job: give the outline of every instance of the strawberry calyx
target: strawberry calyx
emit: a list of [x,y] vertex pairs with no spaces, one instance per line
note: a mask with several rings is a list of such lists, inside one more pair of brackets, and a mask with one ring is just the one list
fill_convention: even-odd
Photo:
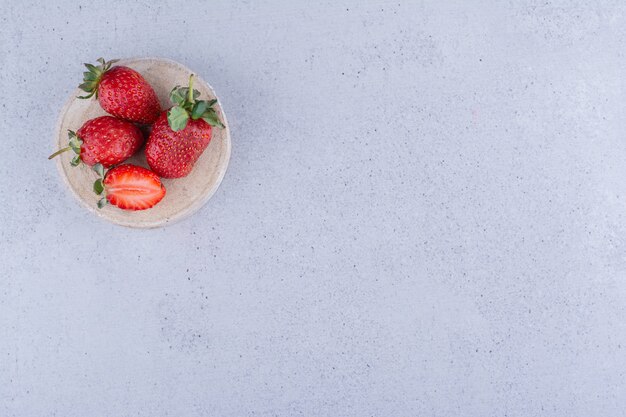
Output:
[[193,73],[189,78],[189,86],[185,87],[175,86],[170,93],[170,100],[174,106],[167,113],[168,124],[173,131],[179,131],[185,128],[190,118],[193,120],[202,119],[212,126],[223,128],[225,127],[219,118],[213,106],[217,103],[217,99],[209,100],[196,100],[201,95],[198,90],[193,89]]
[[98,87],[104,73],[109,70],[113,63],[120,61],[118,60],[105,61],[102,57],[96,60],[101,64],[97,66],[87,63],[83,64],[89,70],[83,73],[84,76],[83,83],[79,85],[80,89],[88,93],[86,96],[77,96],[81,99],[87,99],[95,95],[98,99]]
[[[95,181],[93,185],[93,190],[96,195],[101,195],[105,192],[104,179],[104,167],[101,163],[97,163],[93,166],[93,170],[98,174],[98,178]],[[108,202],[106,195],[100,199],[97,203],[97,208],[103,208]]]
[[48,158],[49,160],[59,155],[60,154],[70,150],[74,151],[75,155],[70,162],[71,166],[76,166],[80,164],[81,160],[80,156],[81,148],[83,141],[74,131],[68,129],[68,135],[69,139],[68,146],[64,148],[60,149],[52,154]]

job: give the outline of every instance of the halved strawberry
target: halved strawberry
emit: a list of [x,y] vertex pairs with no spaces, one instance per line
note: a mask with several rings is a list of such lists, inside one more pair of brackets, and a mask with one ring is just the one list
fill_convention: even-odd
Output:
[[129,164],[124,164],[113,168],[108,171],[104,177],[104,181],[98,179],[94,185],[94,190],[97,194],[106,193],[106,200],[102,199],[97,205],[101,208],[107,201],[120,208],[126,210],[142,210],[151,208],[162,200],[166,193],[165,188],[156,174],[145,168]]

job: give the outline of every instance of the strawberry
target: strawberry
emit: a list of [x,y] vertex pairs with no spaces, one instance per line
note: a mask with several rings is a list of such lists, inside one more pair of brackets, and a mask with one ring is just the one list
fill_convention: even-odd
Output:
[[166,178],[177,178],[187,176],[191,171],[195,163],[207,147],[211,139],[212,133],[212,126],[224,127],[212,106],[218,101],[216,100],[205,101],[196,99],[200,94],[197,90],[193,90],[193,73],[189,79],[189,87],[175,87],[170,94],[170,99],[174,105],[170,110],[162,113],[153,126],[145,150],[148,164],[152,170],[160,176]]
[[[143,210],[151,208],[162,200],[166,193],[166,190],[157,175],[148,169],[139,166],[128,164],[124,164],[111,169],[104,175],[104,179],[100,178],[94,184],[94,193],[99,194],[105,193],[105,197],[98,202],[98,207],[101,208],[108,202],[124,210]],[[101,177],[103,174],[103,169],[102,165],[97,165],[93,168]]]
[[157,95],[151,86],[140,73],[128,67],[122,66],[111,67],[111,65],[119,60],[113,60],[106,62],[102,57],[97,60],[101,65],[84,64],[88,70],[84,74],[84,82],[78,87],[89,94],[78,98],[86,99],[95,95],[103,109],[111,115],[133,122],[145,124],[153,123],[159,116],[161,110]]
[[130,157],[140,148],[144,141],[144,137],[140,129],[132,123],[109,116],[103,116],[86,121],[76,133],[68,130],[69,146],[58,151],[51,155],[50,159],[65,151],[73,150],[76,154],[70,163],[74,166],[78,165],[81,161],[90,166],[100,163],[106,168],[122,162]]

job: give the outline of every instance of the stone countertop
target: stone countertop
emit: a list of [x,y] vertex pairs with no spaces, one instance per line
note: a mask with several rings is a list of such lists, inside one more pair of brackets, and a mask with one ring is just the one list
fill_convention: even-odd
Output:
[[[0,89],[3,93],[0,151],[0,415],[5,416],[514,416],[618,416],[626,410],[626,62],[626,4],[622,1],[285,1],[98,1],[12,2],[0,0]],[[54,164],[45,159],[52,151],[52,131],[61,107],[81,78],[81,63],[103,57],[163,56],[187,65],[212,84],[222,101],[232,127],[233,147],[229,169],[219,191],[197,214],[179,223],[155,230],[133,230],[106,223],[82,208],[63,185]]]

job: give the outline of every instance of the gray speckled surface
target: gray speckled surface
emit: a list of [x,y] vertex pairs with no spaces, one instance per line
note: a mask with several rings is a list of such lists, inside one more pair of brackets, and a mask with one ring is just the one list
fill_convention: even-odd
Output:
[[[470,1],[232,2],[51,2],[38,4],[0,1],[0,89],[3,93],[0,152],[0,416],[428,416],[621,416],[626,408],[626,109],[625,69],[626,7],[622,1]],[[80,77],[80,64],[99,57],[165,56],[197,70],[219,93],[232,126],[233,150],[229,171],[213,199],[192,218],[160,230],[131,230],[108,224],[83,209],[63,187],[54,164],[47,161],[57,114]]]

